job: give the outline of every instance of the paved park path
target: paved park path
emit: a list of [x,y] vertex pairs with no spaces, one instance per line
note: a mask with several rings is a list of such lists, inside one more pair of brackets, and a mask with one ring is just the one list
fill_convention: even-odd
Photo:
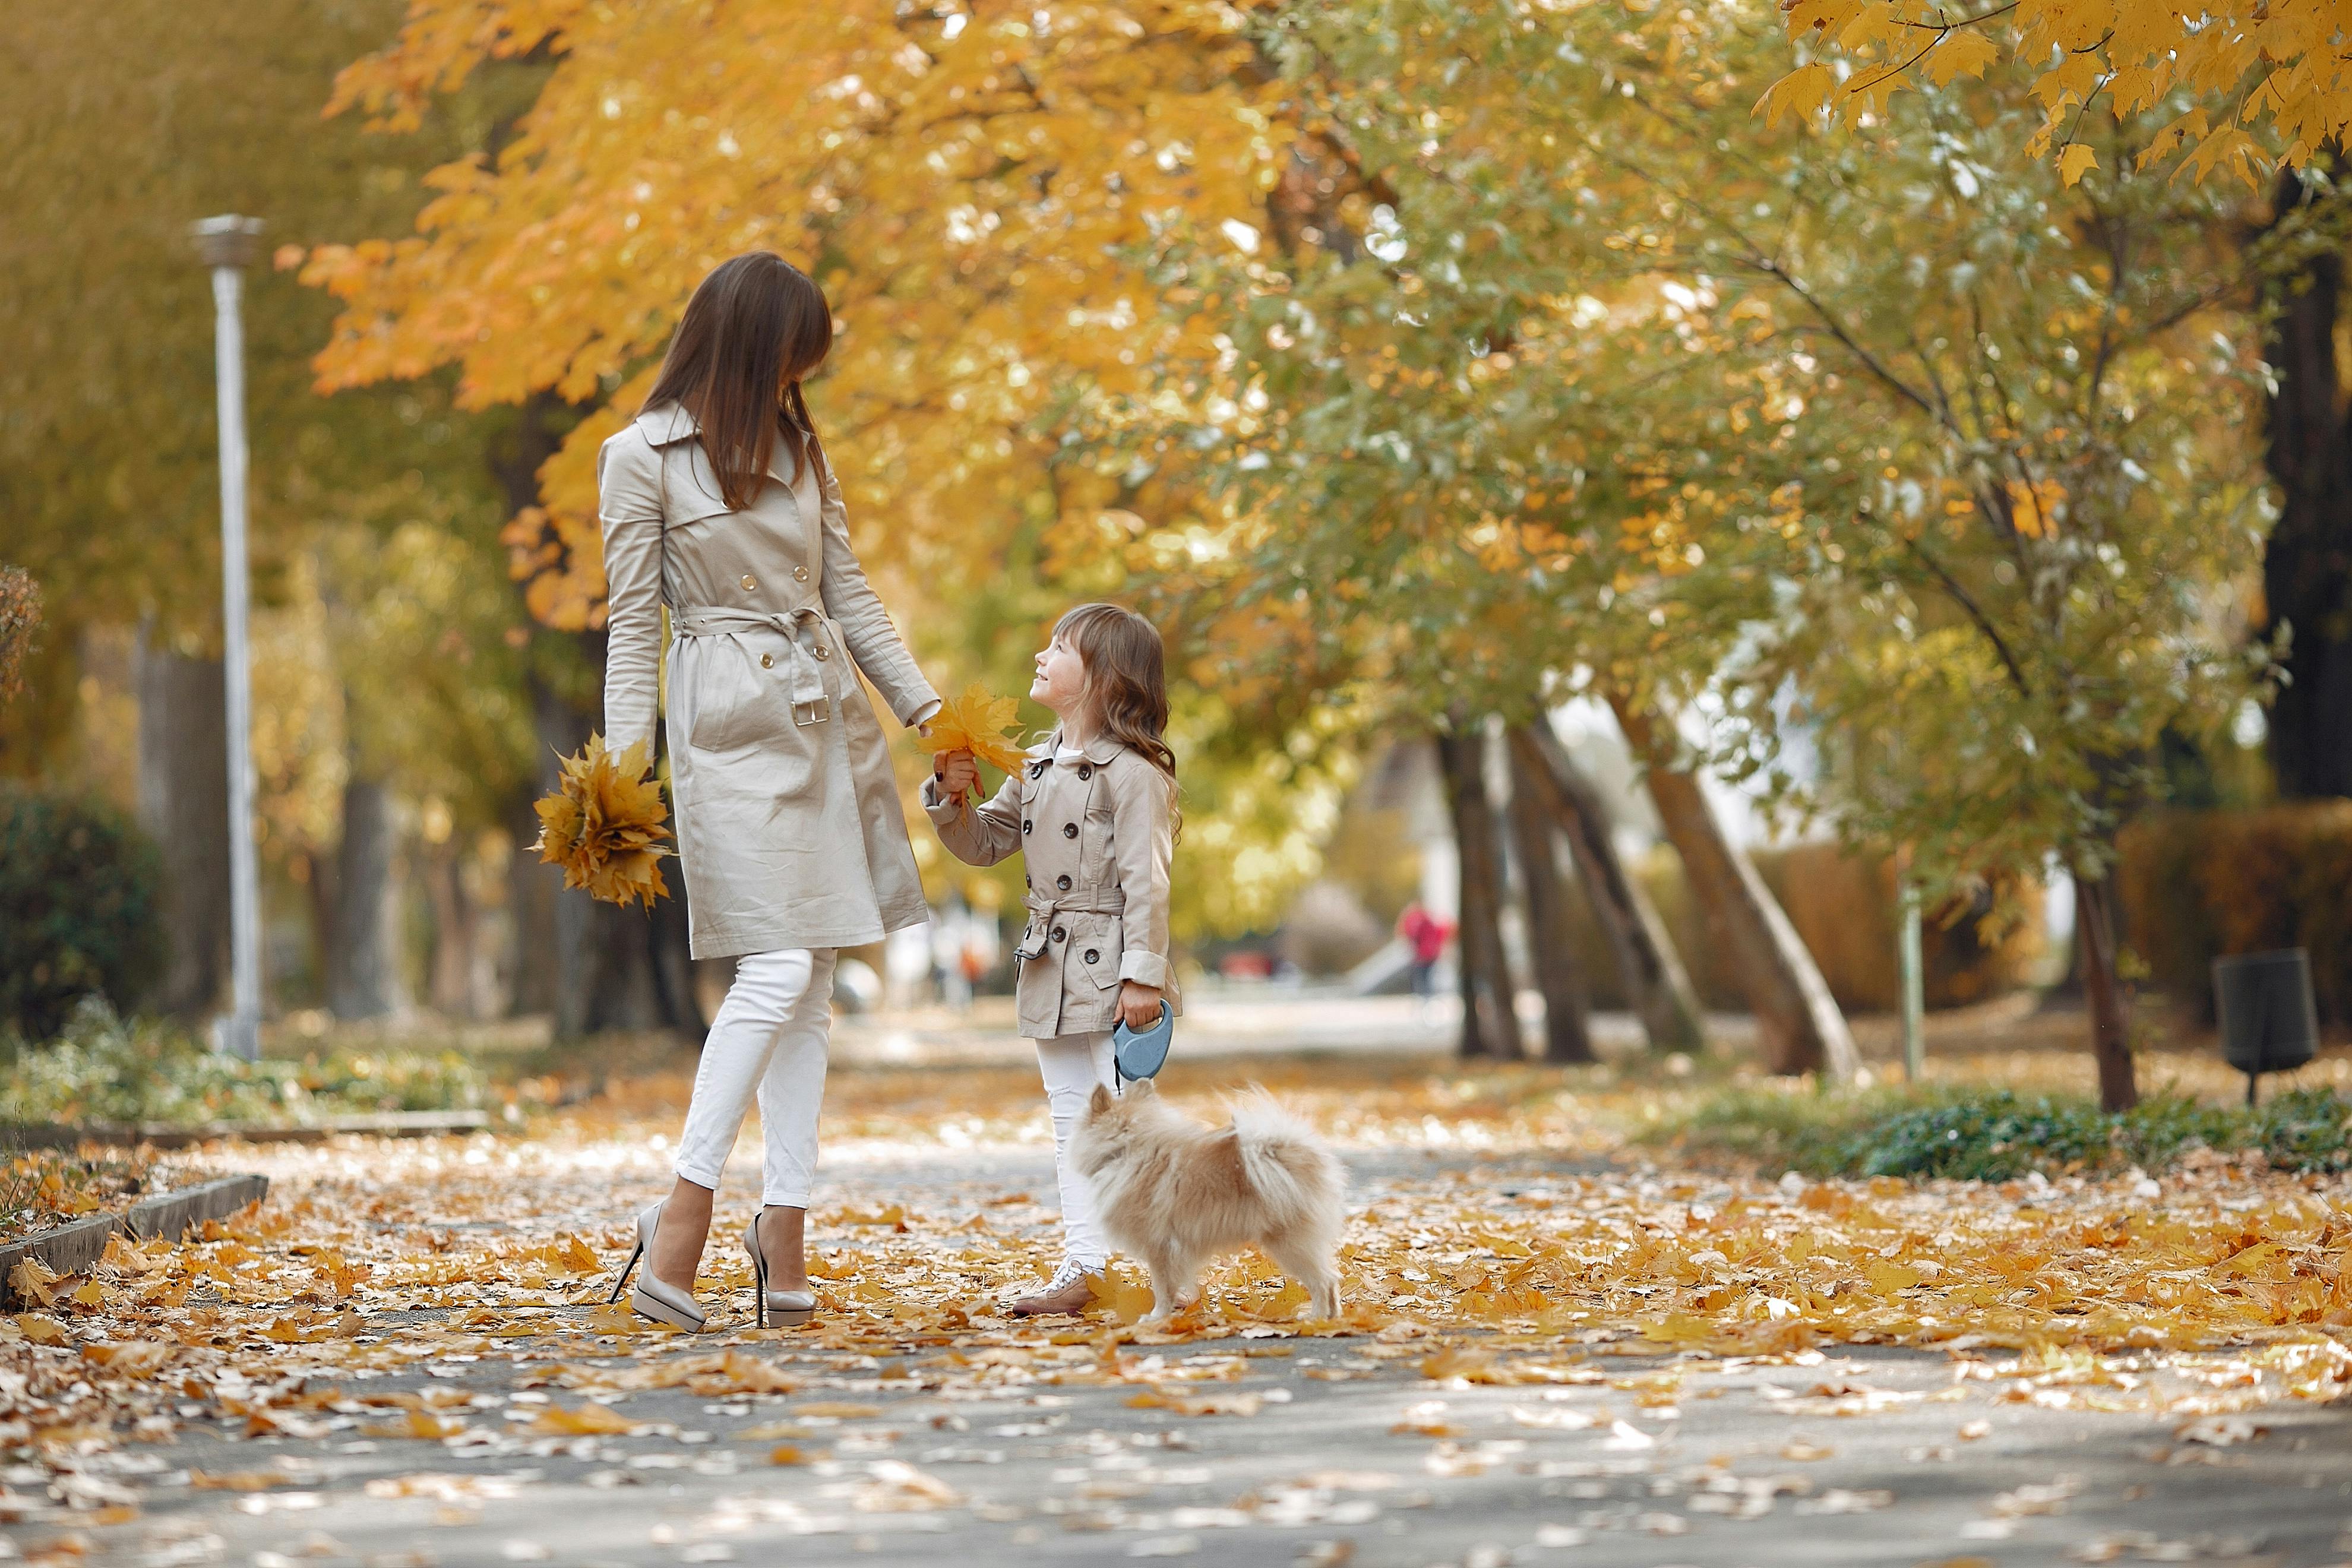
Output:
[[[1156,1557],[1276,1565],[2048,1564],[2073,1562],[2352,1563],[2352,1409],[2285,1393],[2333,1341],[2166,1352],[2006,1345],[1962,1333],[1927,1349],[1793,1338],[1754,1354],[1663,1344],[1606,1310],[1564,1319],[1567,1297],[1436,1331],[1409,1307],[1439,1251],[1400,1252],[1381,1312],[1338,1330],[1287,1322],[1277,1281],[1228,1275],[1225,1316],[1180,1337],[1137,1334],[1108,1314],[1041,1332],[993,1315],[1008,1269],[1051,1258],[1050,1162],[1015,1078],[975,1068],[916,1076],[855,1068],[837,1074],[816,1234],[837,1308],[809,1332],[751,1331],[748,1289],[721,1230],[703,1286],[721,1309],[703,1337],[636,1334],[599,1302],[626,1215],[665,1184],[659,1138],[679,1088],[526,1135],[230,1152],[278,1184],[264,1211],[205,1244],[117,1260],[90,1314],[64,1302],[0,1338],[0,1382],[16,1417],[0,1506],[7,1552],[45,1563],[304,1564],[1113,1563]],[[1669,1239],[1752,1205],[1832,1230],[1851,1215],[1782,1187],[1677,1174],[1589,1147],[1517,1145],[1472,1115],[1412,1122],[1402,1100],[1342,1136],[1364,1224],[1354,1273],[1454,1211],[1505,1259],[1580,1215],[1609,1213]],[[1696,1285],[1624,1285],[1633,1306]],[[107,1369],[136,1365],[143,1341],[165,1358],[111,1383]],[[747,1135],[727,1195],[751,1189]]]

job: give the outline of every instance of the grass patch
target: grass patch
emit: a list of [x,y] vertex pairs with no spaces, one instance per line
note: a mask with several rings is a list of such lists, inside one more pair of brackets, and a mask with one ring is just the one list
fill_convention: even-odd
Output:
[[1811,1176],[1910,1176],[2003,1181],[2038,1170],[2046,1174],[2164,1169],[2195,1148],[2262,1152],[2275,1168],[2299,1172],[2339,1172],[2352,1167],[2352,1103],[2331,1088],[2290,1090],[2256,1108],[2206,1106],[2181,1095],[2158,1094],[2124,1114],[2105,1114],[2086,1098],[2021,1095],[2008,1089],[1901,1088],[1826,1094],[1744,1086],[1715,1091],[1640,1129],[1638,1141],[1752,1161],[1769,1172],[1793,1170]]
[[150,1148],[130,1150],[35,1151],[0,1158],[0,1241],[12,1241],[96,1211],[202,1179],[210,1173],[177,1160],[162,1159]]
[[299,1125],[341,1115],[476,1108],[484,1103],[488,1085],[478,1066],[456,1053],[403,1049],[341,1050],[321,1057],[244,1062],[217,1054],[184,1030],[150,1020],[122,1021],[100,1001],[81,1004],[58,1038],[37,1044],[16,1040],[0,1043],[0,1123],[162,1123],[186,1126],[219,1121]]

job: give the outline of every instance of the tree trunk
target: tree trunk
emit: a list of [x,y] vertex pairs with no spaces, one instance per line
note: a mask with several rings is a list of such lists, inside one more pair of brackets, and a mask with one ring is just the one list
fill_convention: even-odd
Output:
[[[556,908],[562,883],[559,870],[541,862],[533,847],[541,826],[532,802],[551,784],[555,771],[552,758],[541,758],[531,777],[531,785],[510,804],[506,813],[507,827],[514,845],[509,863],[507,894],[509,932],[507,983],[508,1010],[512,1016],[551,1015],[556,1011],[560,966],[556,963]],[[532,681],[535,712],[537,681]]]
[[167,942],[166,966],[154,993],[157,1005],[179,1018],[200,1021],[218,1009],[227,970],[230,920],[225,668],[219,659],[193,658],[148,644],[143,630],[135,662],[138,716],[139,817],[160,849],[163,862],[162,908]]
[[1486,780],[1483,734],[1473,725],[1435,737],[1456,837],[1460,880],[1458,952],[1464,1009],[1460,1050],[1464,1057],[1518,1058],[1524,1053],[1514,1008],[1514,989],[1501,937],[1502,883],[1497,827]]
[[326,966],[329,1010],[339,1019],[360,1020],[384,1016],[400,1009],[401,991],[397,921],[394,915],[393,870],[396,838],[391,792],[383,781],[355,776],[347,783],[342,800],[342,840],[337,855]]
[[478,1016],[478,999],[475,981],[475,961],[480,924],[478,909],[466,889],[459,839],[454,836],[434,848],[426,858],[425,880],[433,915],[434,935],[428,979],[428,998],[434,1010],[448,1019],[471,1020]]
[[2127,1110],[2138,1102],[2130,1038],[2129,997],[2116,969],[2115,888],[2111,874],[2090,879],[2078,870],[2074,873],[2081,972],[2091,1020],[2093,1050],[2097,1067],[2102,1110],[2111,1112]]
[[1769,1070],[1789,1075],[1816,1069],[1832,1081],[1848,1082],[1859,1069],[1859,1058],[1850,1033],[1810,952],[1748,858],[1731,844],[1695,774],[1675,770],[1648,716],[1612,693],[1611,703],[1636,759],[1645,764],[1646,784],[1716,939],[1727,945],[1744,996],[1757,1018]]
[[1516,743],[1510,747],[1512,783],[1508,813],[1528,907],[1531,967],[1545,1005],[1544,1059],[1556,1063],[1587,1063],[1596,1060],[1589,1029],[1589,997],[1571,947],[1566,889],[1555,843],[1552,819],[1528,774],[1531,764]]
[[1566,838],[1590,903],[1611,946],[1630,1005],[1640,1019],[1653,1052],[1697,1051],[1704,1047],[1703,1011],[1685,970],[1655,910],[1618,856],[1606,809],[1596,789],[1575,764],[1547,721],[1510,731],[1516,781],[1531,786]]
[[[2352,422],[2346,418],[2335,342],[2346,266],[2341,252],[2329,247],[2315,254],[2299,271],[2271,285],[2269,302],[2276,310],[2263,351],[2276,382],[2267,404],[2266,463],[2281,491],[2281,512],[2267,539],[2263,563],[2266,634],[2284,623],[2293,628],[2284,682],[2270,714],[2270,750],[2280,795],[2290,798],[2352,795]],[[2284,170],[2275,190],[2273,225],[2284,223],[2314,199],[2297,171]],[[2340,160],[2331,146],[2323,162],[2333,172]]]

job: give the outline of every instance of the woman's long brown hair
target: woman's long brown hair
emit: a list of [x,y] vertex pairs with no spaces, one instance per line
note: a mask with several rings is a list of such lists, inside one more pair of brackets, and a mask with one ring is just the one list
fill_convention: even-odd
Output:
[[1052,639],[1065,642],[1077,652],[1086,672],[1086,696],[1095,733],[1111,738],[1159,768],[1169,780],[1171,825],[1180,837],[1181,826],[1173,752],[1164,738],[1170,713],[1163,642],[1155,626],[1145,617],[1117,605],[1092,602],[1071,609],[1057,621]]
[[793,456],[792,482],[797,485],[806,463],[823,460],[800,383],[821,365],[832,345],[832,316],[821,289],[807,275],[772,252],[739,255],[715,268],[696,289],[685,310],[645,408],[676,403],[694,417],[729,510],[744,510],[761,494],[779,439]]

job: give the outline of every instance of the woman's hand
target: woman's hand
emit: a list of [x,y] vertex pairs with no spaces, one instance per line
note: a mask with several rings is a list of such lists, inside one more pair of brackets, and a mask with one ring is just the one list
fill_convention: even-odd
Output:
[[1129,980],[1122,983],[1118,1004],[1118,1017],[1132,1030],[1145,1030],[1156,1026],[1160,1020],[1163,1003],[1161,992],[1157,988]]
[[944,800],[961,801],[976,790],[979,774],[974,756],[970,751],[960,750],[936,754],[934,762],[934,776],[940,797]]

